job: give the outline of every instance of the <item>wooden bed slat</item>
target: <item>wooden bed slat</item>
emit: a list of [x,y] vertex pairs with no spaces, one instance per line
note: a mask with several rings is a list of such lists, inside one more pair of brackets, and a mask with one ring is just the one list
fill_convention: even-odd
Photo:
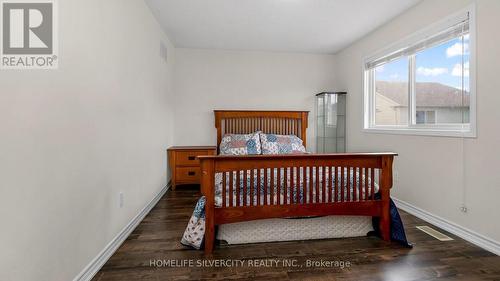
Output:
[[314,179],[315,183],[314,196],[314,203],[318,203],[319,191],[319,166],[316,166],[315,169],[315,175]]
[[353,195],[353,201],[357,202],[358,200],[359,193],[358,192],[359,182],[359,178],[355,176],[358,175],[359,177],[359,168],[355,167],[354,170],[354,174],[355,178],[354,178]]
[[281,168],[278,168],[277,173],[277,204],[279,205],[283,204],[282,199],[281,201],[282,195],[281,197],[282,191],[282,179]]
[[227,195],[228,196],[230,196],[230,194],[226,194],[226,177],[227,173],[225,172],[223,173],[222,174],[222,200],[223,198],[222,206],[227,207],[226,202]]
[[261,205],[261,195],[262,187],[261,189],[262,184],[261,175],[261,168],[257,169],[257,205]]
[[248,201],[249,199],[247,195],[248,189],[248,177],[247,170],[244,170],[243,173],[243,197],[244,195],[243,200],[244,198],[243,203],[246,207],[247,206],[249,202]]
[[242,187],[240,183],[241,183],[241,171],[238,170],[236,173],[237,173],[236,181],[237,197],[237,206],[241,206],[241,189]]
[[233,185],[233,172],[229,172],[229,196],[230,202],[229,206],[232,207],[234,206],[234,202]]
[[264,169],[264,201],[263,205],[268,205],[268,186],[269,188],[268,181],[268,168]]
[[312,166],[308,166],[310,167],[307,167],[308,173],[307,187],[308,187],[308,199],[307,203],[310,204],[312,203],[313,193],[313,179],[312,174],[313,176],[313,171]]
[[345,171],[344,167],[339,167],[340,186],[339,187],[339,198],[340,202],[344,202],[344,192],[345,190],[344,185],[344,181]]
[[293,202],[294,204],[298,204],[298,194],[299,182],[297,181],[297,177],[299,170],[298,172],[298,167],[294,167],[292,168],[293,170],[292,187],[294,188],[292,189],[293,195]]
[[374,174],[374,169],[371,169],[370,176],[370,190],[371,200],[374,200],[374,184],[375,180],[374,176],[375,172]]
[[337,183],[336,167],[335,166],[331,166],[331,172],[332,180],[331,184],[332,188],[332,194],[331,192],[332,198],[332,203],[335,203],[336,201]]
[[347,201],[351,201],[351,187],[352,183],[351,178],[351,167],[347,167],[347,197]]
[[328,184],[326,180],[326,167],[322,167],[322,176],[323,180],[322,181],[323,185],[322,194],[322,203],[325,203],[326,201],[326,196],[327,188]]
[[288,196],[289,192],[290,184],[288,180],[289,176],[288,175],[288,167],[285,167],[285,198],[285,204],[289,204],[291,203],[290,201],[292,200],[288,200]]
[[300,166],[297,166],[296,169],[295,180],[296,186],[296,190],[295,194],[296,198],[296,204],[301,204],[300,192],[301,192],[301,172]]
[[368,183],[368,170],[367,168],[363,168],[363,178],[364,176],[363,185],[363,199],[364,201],[368,200],[368,187],[367,189]]
[[302,192],[303,196],[301,204],[308,204],[309,191],[309,187],[308,185],[309,183],[308,178],[309,176],[308,175],[309,171],[307,166],[302,166],[301,169],[299,167],[299,175],[298,180],[300,184],[299,183],[299,188],[300,188],[298,192]]
[[269,205],[273,205],[274,197],[273,199],[274,187],[274,169],[269,169],[269,189],[268,193],[269,195]]
[[337,196],[338,186],[337,188],[338,182],[337,166],[333,166],[332,169],[333,180],[332,184],[333,198],[333,202],[337,202],[338,201]]

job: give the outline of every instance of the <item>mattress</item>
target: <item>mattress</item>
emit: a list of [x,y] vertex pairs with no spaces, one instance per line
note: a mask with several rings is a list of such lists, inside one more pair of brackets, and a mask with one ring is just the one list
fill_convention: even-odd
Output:
[[324,217],[289,219],[268,219],[243,222],[220,225],[217,234],[217,239],[225,241],[229,244],[240,244],[266,242],[303,240],[336,238],[365,236],[368,232],[373,230],[372,221],[371,217],[365,216],[326,216]]

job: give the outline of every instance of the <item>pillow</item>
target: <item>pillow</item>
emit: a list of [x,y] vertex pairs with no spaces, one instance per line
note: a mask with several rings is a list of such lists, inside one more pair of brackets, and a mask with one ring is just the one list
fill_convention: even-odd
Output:
[[306,150],[301,139],[294,135],[282,135],[268,134],[260,133],[261,144],[262,148],[262,154],[287,154],[306,153]]
[[261,144],[259,134],[261,132],[257,132],[250,134],[226,134],[222,139],[220,145],[220,155],[256,155],[261,154]]

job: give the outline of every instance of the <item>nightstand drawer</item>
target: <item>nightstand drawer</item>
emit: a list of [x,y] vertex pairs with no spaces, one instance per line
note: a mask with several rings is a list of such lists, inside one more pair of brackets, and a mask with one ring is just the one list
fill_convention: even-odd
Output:
[[179,151],[175,153],[176,160],[176,164],[179,166],[199,166],[199,160],[195,157],[202,155],[208,155],[209,153],[208,151],[204,150],[193,150],[189,151]]
[[169,165],[172,172],[171,176],[172,188],[174,191],[177,185],[188,184],[199,184],[201,179],[200,170],[200,163],[196,156],[211,155],[216,155],[217,147],[213,146],[173,146],[168,149],[168,155]]
[[175,177],[176,175],[176,180],[183,183],[199,183],[200,179],[200,168],[198,167],[177,167]]

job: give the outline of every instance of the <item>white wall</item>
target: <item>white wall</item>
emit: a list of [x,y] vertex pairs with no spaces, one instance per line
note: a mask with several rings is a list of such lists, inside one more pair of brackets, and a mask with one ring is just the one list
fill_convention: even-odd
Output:
[[[167,182],[165,149],[172,144],[187,145],[215,144],[213,109],[286,109],[311,111],[308,134],[309,149],[314,150],[314,94],[323,90],[348,90],[348,146],[351,151],[395,151],[399,153],[396,163],[399,178],[393,191],[396,197],[496,240],[500,242],[500,225],[491,222],[500,211],[500,174],[499,129],[500,80],[495,77],[500,62],[496,32],[500,20],[496,13],[500,8],[500,0],[477,0],[477,47],[478,139],[465,139],[372,134],[362,132],[361,58],[467,5],[469,0],[424,1],[368,36],[334,56],[324,55],[185,49],[174,49],[142,1],[128,0],[65,0],[59,1],[60,27],[60,69],[52,71],[0,71],[0,212],[3,216],[0,234],[0,280],[70,280],[78,274]],[[159,40],[166,42],[169,48],[169,64],[165,65],[159,58]],[[462,183],[466,188],[466,202],[469,212],[463,215],[458,209],[462,203]],[[118,194],[122,190],[125,195],[125,208],[118,207]]]
[[[497,76],[500,63],[500,55],[498,51],[498,34],[500,1],[490,0],[477,0],[477,89],[478,135],[477,139],[471,139],[375,134],[362,132],[363,109],[362,104],[362,77],[361,66],[362,58],[416,31],[457,11],[471,3],[465,0],[452,0],[432,1],[428,0],[421,3],[351,46],[337,54],[337,81],[340,87],[348,91],[348,146],[351,151],[394,151],[400,154],[395,163],[400,178],[393,189],[394,196],[413,205],[500,242],[500,224],[495,223],[500,212],[500,175],[498,171],[500,166],[500,132],[499,128],[500,112],[498,108],[500,101],[500,80]],[[465,203],[469,210],[466,214],[460,212],[459,208],[463,200],[463,184],[465,188]]]
[[308,149],[314,150],[316,142],[314,138],[315,124],[315,102],[314,95],[322,91],[335,89],[334,78],[334,57],[330,55],[320,55],[288,53],[231,51],[198,49],[176,49],[176,64],[174,72],[175,104],[175,143],[179,145],[216,145],[216,132],[213,114],[213,109],[309,110]]
[[[165,150],[173,141],[173,103],[171,93],[171,77],[174,49],[142,0],[65,0],[59,1],[60,57],[59,70],[15,71],[0,71],[0,210],[2,217],[0,235],[0,280],[72,280],[111,240],[167,183]],[[170,53],[169,66],[159,58],[160,39],[168,44]],[[124,191],[125,207],[119,208],[118,191]]]

